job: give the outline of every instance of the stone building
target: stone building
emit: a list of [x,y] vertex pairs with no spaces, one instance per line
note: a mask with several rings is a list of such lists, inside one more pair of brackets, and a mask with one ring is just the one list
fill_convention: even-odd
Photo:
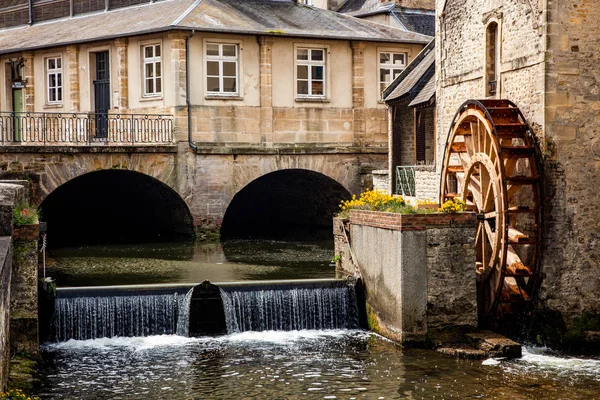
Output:
[[[37,182],[36,201],[41,203],[60,186],[92,171],[126,169],[151,176],[175,191],[189,209],[196,226],[220,224],[233,198],[249,185],[272,173],[280,172],[271,188],[283,197],[276,204],[286,204],[285,198],[305,198],[322,193],[314,179],[339,187],[330,193],[330,203],[338,205],[340,193],[355,193],[372,185],[372,172],[387,165],[387,111],[381,99],[381,89],[391,82],[395,69],[403,70],[432,38],[424,35],[374,23],[291,0],[201,0],[127,0],[15,0],[0,9],[0,111],[1,144],[5,150],[0,165],[3,177],[28,177]],[[290,170],[304,171],[306,180],[298,179]],[[298,191],[312,185],[313,190],[301,196]],[[331,220],[327,211],[321,219]]]
[[[542,322],[559,326],[564,322],[570,333],[581,336],[583,329],[597,330],[600,311],[599,235],[600,205],[596,189],[600,186],[600,138],[598,134],[600,102],[598,83],[600,72],[598,40],[600,36],[600,3],[595,0],[526,0],[518,1],[496,0],[437,0],[436,5],[437,135],[437,153],[443,154],[453,117],[463,102],[469,99],[508,99],[516,104],[533,130],[543,156],[543,249],[541,268],[543,276],[540,298],[540,308],[552,315]],[[437,158],[437,172],[442,172],[442,157]]]
[[437,201],[439,186],[439,177],[435,169],[436,154],[435,129],[436,111],[435,84],[435,44],[432,40],[407,68],[385,89],[383,97],[389,108],[389,167],[386,175],[390,177],[390,192],[401,195],[415,205],[417,200],[428,199],[433,202]]

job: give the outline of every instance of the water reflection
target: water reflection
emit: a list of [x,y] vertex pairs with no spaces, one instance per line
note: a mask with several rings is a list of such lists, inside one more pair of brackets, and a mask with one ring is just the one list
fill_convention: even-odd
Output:
[[207,280],[218,282],[249,280],[327,278],[335,277],[335,269],[329,265],[333,254],[333,244],[331,240],[308,242],[289,242],[262,240],[231,240],[224,243],[212,243],[186,242],[127,245],[94,246],[54,249],[50,252],[47,267],[47,274],[55,278],[60,286],[77,286],[166,283],[195,283]]

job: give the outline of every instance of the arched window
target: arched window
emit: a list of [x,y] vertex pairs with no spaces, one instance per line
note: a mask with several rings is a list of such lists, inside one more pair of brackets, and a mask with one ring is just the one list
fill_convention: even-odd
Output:
[[486,33],[486,96],[493,96],[497,94],[499,74],[498,72],[499,64],[499,29],[497,22],[492,22],[487,26]]

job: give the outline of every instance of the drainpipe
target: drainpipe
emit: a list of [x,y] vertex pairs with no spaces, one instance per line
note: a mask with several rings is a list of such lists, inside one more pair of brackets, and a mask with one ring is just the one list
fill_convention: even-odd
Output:
[[190,54],[190,47],[189,43],[190,39],[194,36],[196,30],[192,30],[191,34],[186,38],[186,104],[187,108],[188,128],[188,144],[192,149],[197,150],[198,147],[193,143],[192,134],[192,110],[190,96],[190,69],[189,65],[190,61],[189,52]]
[[33,0],[29,0],[28,3],[29,16],[29,20],[28,24],[31,25],[32,25],[34,21],[33,16]]

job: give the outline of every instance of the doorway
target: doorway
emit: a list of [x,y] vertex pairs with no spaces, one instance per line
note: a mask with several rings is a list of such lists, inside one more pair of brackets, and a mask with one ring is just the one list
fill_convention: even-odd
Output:
[[95,133],[94,138],[104,140],[108,139],[108,112],[110,108],[110,74],[109,51],[95,52],[96,58],[96,74],[95,79],[93,82],[94,87],[95,121]]

